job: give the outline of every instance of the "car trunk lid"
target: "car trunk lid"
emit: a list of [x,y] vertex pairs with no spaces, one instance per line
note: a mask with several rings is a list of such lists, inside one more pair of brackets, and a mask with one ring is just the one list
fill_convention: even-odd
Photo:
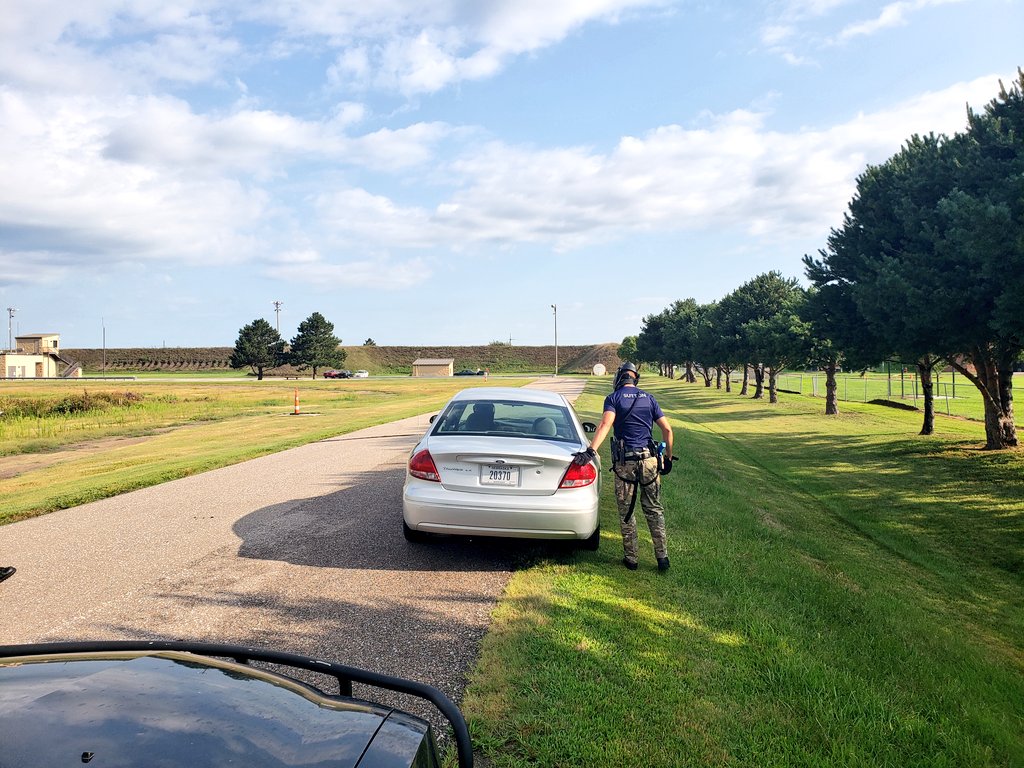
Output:
[[507,495],[552,495],[557,491],[575,450],[579,446],[529,438],[518,439],[483,437],[443,439],[432,439],[429,448],[444,488],[455,491]]

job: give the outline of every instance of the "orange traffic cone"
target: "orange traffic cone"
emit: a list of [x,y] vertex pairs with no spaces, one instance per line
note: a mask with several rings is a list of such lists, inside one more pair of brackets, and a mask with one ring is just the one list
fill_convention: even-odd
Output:
[[296,386],[294,393],[294,408],[293,415],[300,415],[300,407],[299,400],[298,389]]

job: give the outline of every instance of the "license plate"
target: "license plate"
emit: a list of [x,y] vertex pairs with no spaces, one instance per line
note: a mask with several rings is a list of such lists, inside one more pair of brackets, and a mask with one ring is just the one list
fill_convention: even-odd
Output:
[[481,468],[481,485],[500,486],[510,486],[514,487],[519,485],[520,469],[518,466],[501,465],[486,465]]

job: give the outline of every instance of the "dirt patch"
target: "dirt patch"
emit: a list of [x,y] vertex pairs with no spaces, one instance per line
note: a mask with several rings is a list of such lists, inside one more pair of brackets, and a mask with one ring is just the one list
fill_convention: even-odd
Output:
[[151,439],[153,435],[133,437],[110,437],[69,445],[55,451],[0,457],[0,479],[9,479],[28,472],[46,468],[62,462],[99,452],[137,444]]
[[760,508],[756,508],[755,512],[760,520],[765,526],[774,530],[783,531],[788,531],[787,527],[782,524],[778,520],[765,510]]

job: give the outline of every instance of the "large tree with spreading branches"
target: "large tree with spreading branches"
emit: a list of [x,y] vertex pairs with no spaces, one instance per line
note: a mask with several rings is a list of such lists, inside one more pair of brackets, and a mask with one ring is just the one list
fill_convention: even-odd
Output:
[[832,286],[856,307],[857,314],[890,352],[916,361],[926,396],[925,432],[929,431],[930,373],[941,356],[979,388],[985,405],[986,447],[994,450],[1018,445],[1012,405],[1012,366],[1024,347],[1024,312],[1020,311],[1024,287],[1024,72],[1017,80],[979,113],[968,112],[968,130],[951,138],[914,136],[899,153],[882,165],[869,168],[858,180],[857,192],[840,229],[834,230],[820,259],[805,258],[809,278],[819,287]]

